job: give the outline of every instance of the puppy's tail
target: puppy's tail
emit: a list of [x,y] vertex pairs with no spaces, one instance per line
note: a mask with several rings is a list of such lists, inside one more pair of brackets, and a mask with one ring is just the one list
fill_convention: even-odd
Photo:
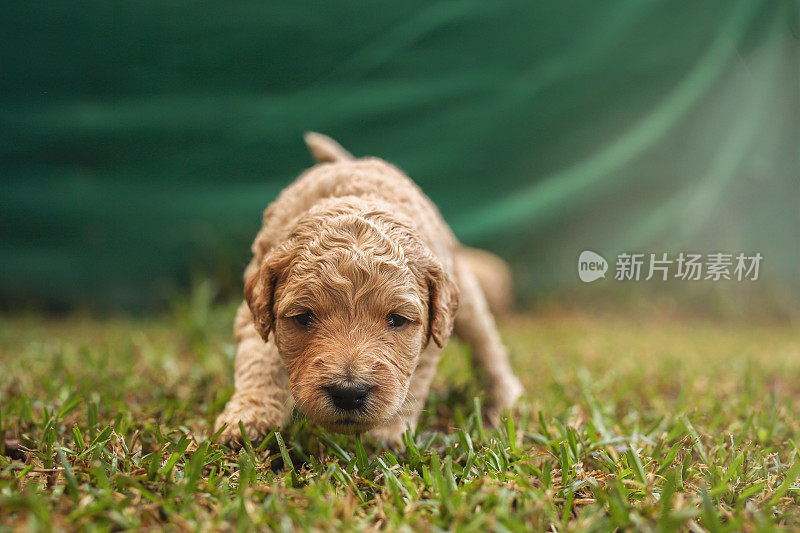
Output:
[[352,155],[335,141],[329,137],[319,133],[313,132],[308,132],[304,135],[304,139],[313,157],[320,163],[341,161],[355,159]]

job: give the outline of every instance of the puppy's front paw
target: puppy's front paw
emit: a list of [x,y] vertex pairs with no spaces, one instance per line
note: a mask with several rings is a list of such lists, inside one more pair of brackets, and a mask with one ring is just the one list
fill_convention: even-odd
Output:
[[483,416],[484,424],[491,428],[498,427],[503,411],[512,408],[518,399],[524,392],[524,388],[516,376],[510,375],[505,378],[501,383],[497,384],[491,388],[488,400],[488,404],[484,410]]
[[396,421],[373,429],[368,432],[368,436],[374,440],[383,444],[387,447],[394,450],[400,450],[404,449],[405,445],[403,441],[403,435],[407,429],[407,421]]
[[234,448],[242,447],[243,441],[240,426],[240,421],[243,425],[247,436],[251,443],[256,444],[262,440],[271,431],[280,427],[284,421],[283,412],[268,404],[242,401],[234,398],[228,404],[223,412],[217,418],[215,424],[215,432],[225,426],[219,437],[219,441]]
[[512,408],[520,396],[524,393],[524,389],[518,378],[512,374],[506,377],[502,382],[493,388],[492,401],[493,405],[500,409]]

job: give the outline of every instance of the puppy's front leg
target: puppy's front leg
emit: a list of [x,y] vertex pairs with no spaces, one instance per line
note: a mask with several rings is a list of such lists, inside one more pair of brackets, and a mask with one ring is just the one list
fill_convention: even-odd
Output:
[[421,353],[419,362],[411,378],[407,395],[404,403],[395,417],[385,424],[370,431],[369,436],[376,440],[381,441],[393,447],[402,447],[402,434],[409,428],[413,431],[416,427],[419,416],[428,396],[430,385],[435,374],[442,350],[431,340],[428,345]]
[[456,265],[457,277],[460,293],[460,302],[455,321],[455,332],[458,337],[471,345],[473,352],[473,360],[479,372],[480,379],[486,384],[488,405],[484,417],[489,424],[496,425],[503,410],[512,407],[523,391],[522,385],[514,374],[509,361],[507,349],[502,342],[493,317],[478,283],[468,266],[459,260]]
[[254,327],[252,314],[244,302],[238,309],[234,325],[237,343],[234,380],[235,390],[224,411],[218,417],[215,424],[216,429],[226,425],[220,437],[221,441],[227,443],[241,441],[239,422],[243,423],[249,439],[254,442],[265,436],[272,430],[285,425],[289,420],[293,406],[291,395],[288,388],[288,377],[279,357],[274,341],[265,342]]

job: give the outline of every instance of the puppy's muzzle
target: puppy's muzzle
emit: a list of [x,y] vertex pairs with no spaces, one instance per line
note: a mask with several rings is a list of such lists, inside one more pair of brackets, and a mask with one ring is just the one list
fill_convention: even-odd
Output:
[[359,384],[357,385],[329,385],[324,388],[334,406],[343,411],[358,411],[363,409],[367,402],[372,387],[365,384]]

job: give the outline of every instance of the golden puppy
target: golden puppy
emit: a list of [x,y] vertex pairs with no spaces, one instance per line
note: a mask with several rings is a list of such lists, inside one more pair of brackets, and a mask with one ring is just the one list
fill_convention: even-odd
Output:
[[305,141],[319,163],[286,188],[264,213],[263,224],[252,246],[253,258],[245,271],[245,301],[238,310],[234,328],[238,345],[235,366],[235,392],[216,422],[224,441],[240,440],[240,420],[252,441],[287,423],[294,405],[315,423],[331,431],[346,433],[369,432],[375,438],[397,445],[406,428],[415,426],[443,347],[455,326],[455,333],[472,346],[475,364],[487,387],[487,418],[496,421],[501,411],[514,403],[523,390],[513,373],[482,291],[467,263],[460,258],[458,242],[432,202],[397,168],[377,158],[355,159],[332,139],[310,132]]

